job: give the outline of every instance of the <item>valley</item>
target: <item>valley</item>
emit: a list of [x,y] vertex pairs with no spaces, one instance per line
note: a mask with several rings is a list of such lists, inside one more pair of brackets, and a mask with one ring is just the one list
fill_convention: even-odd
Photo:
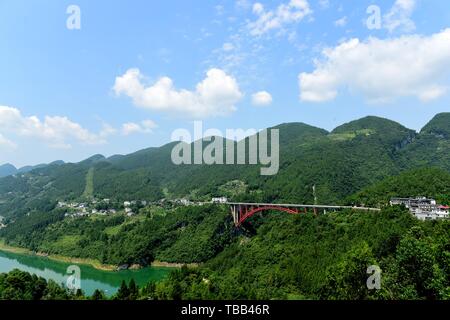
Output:
[[[450,241],[449,220],[420,222],[403,207],[388,205],[392,197],[430,197],[445,205],[450,204],[450,113],[442,113],[435,116],[419,133],[387,119],[368,117],[339,126],[331,132],[299,123],[283,124],[276,127],[280,133],[280,170],[276,176],[260,176],[259,166],[243,165],[175,165],[169,160],[174,143],[126,155],[107,158],[97,155],[78,163],[53,164],[21,174],[10,175],[0,179],[0,213],[4,218],[0,236],[6,245],[55,256],[70,257],[125,269],[135,266],[145,269],[156,261],[160,264],[189,265],[172,271],[162,280],[145,285],[140,282],[139,298],[164,299],[439,299],[448,297],[449,270],[448,247]],[[377,212],[362,212],[346,209],[317,214],[311,211],[301,215],[293,215],[269,210],[253,215],[237,229],[228,206],[206,202],[225,196],[230,202],[331,204],[339,206],[362,206],[378,208]],[[378,291],[365,291],[366,265],[379,265],[383,271],[384,286]],[[413,276],[417,269],[424,272]]]

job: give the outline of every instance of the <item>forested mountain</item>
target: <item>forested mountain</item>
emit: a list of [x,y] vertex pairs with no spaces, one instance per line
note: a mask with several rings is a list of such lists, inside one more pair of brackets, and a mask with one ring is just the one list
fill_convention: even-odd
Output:
[[[259,201],[282,201],[308,203],[313,201],[312,188],[315,184],[319,203],[340,203],[347,197],[387,177],[398,174],[404,170],[428,166],[450,170],[450,113],[444,113],[436,116],[418,133],[390,120],[376,117],[367,117],[342,125],[330,132],[301,123],[290,123],[277,126],[280,131],[280,170],[276,176],[260,176],[260,165],[174,165],[171,160],[171,152],[175,143],[170,143],[161,147],[145,149],[129,155],[105,158],[99,154],[77,164],[51,164],[19,176],[9,176],[0,179],[0,214],[4,216],[22,215],[32,210],[41,210],[55,204],[57,200],[79,199],[87,196],[122,200],[153,200],[184,197],[208,200],[215,195],[225,195],[236,200]],[[240,185],[236,190],[230,185]],[[203,142],[204,147],[209,143]]]
[[411,168],[431,165],[450,170],[450,113],[442,113],[435,116],[420,132],[415,138],[413,142],[407,145],[404,149],[401,155],[401,163],[403,167]]
[[[3,164],[5,165],[0,165],[0,178],[15,174],[27,173],[28,172],[33,171],[31,170],[42,168],[47,166],[47,164],[41,164],[33,166],[25,166],[18,169],[14,166],[10,164]],[[50,164],[51,165],[59,165],[64,164],[64,162],[60,160],[59,161],[55,161]]]
[[0,177],[4,177],[15,173],[17,172],[17,168],[14,166],[10,164],[5,164],[0,166]]
[[[387,207],[379,213],[356,214],[348,211],[317,216],[311,215],[291,216],[274,213],[253,219],[254,230],[232,235],[217,252],[214,245],[215,241],[208,235],[219,234],[211,222],[220,220],[221,212],[207,222],[210,212],[201,213],[198,208],[186,214],[184,218],[176,214],[185,226],[192,229],[200,225],[194,222],[204,220],[203,226],[194,233],[189,231],[175,244],[165,250],[165,254],[178,259],[207,258],[207,262],[196,268],[183,268],[173,271],[167,279],[138,288],[132,279],[128,287],[124,282],[113,299],[129,300],[144,299],[333,299],[346,300],[381,299],[386,300],[450,299],[450,275],[448,249],[450,238],[449,221],[420,222],[400,207]],[[14,269],[10,274],[0,274],[0,299],[86,299],[80,291],[75,295],[53,283]],[[380,290],[366,290],[367,270],[368,265],[376,265],[381,269],[382,284]],[[163,235],[163,229],[171,226],[170,222],[162,227],[142,225],[142,231],[153,236],[154,240]],[[105,295],[97,290],[91,299],[106,299]],[[172,230],[166,239],[173,238],[174,232],[180,233],[179,227],[178,231]],[[231,233],[221,228],[222,235]],[[148,253],[152,253],[152,248],[148,248]]]
[[389,200],[393,197],[418,197],[422,196],[434,198],[441,204],[450,204],[450,173],[446,170],[430,167],[411,170],[404,172],[397,176],[388,177],[377,183],[358,192],[347,199],[347,203],[352,205],[373,206],[381,207],[389,204]]
[[[391,196],[430,196],[445,204],[450,204],[449,132],[450,128],[449,114],[439,114],[418,133],[389,120],[376,117],[368,117],[345,124],[330,132],[301,123],[290,123],[277,126],[280,131],[280,170],[276,176],[260,176],[260,165],[173,165],[170,156],[175,143],[139,151],[133,154],[106,158],[98,154],[77,164],[54,164],[20,175],[0,178],[0,214],[6,217],[8,226],[0,230],[0,238],[10,245],[24,247],[37,252],[97,260],[102,263],[117,265],[148,264],[155,260],[178,263],[201,263],[201,267],[173,272],[167,280],[141,289],[140,297],[146,299],[240,299],[281,298],[340,299],[448,299],[450,276],[448,254],[450,235],[447,221],[419,222],[408,211],[398,207],[385,207]],[[226,205],[174,207],[153,206],[140,209],[137,216],[128,217],[122,214],[99,217],[65,218],[65,210],[55,207],[57,200],[84,200],[109,198],[113,201],[174,199],[183,197],[208,200],[214,195],[224,195],[233,200],[312,203],[314,184],[319,203],[334,203],[366,205],[383,207],[381,213],[331,212],[317,216],[310,214],[293,217],[285,214],[270,212],[255,216],[240,229],[235,229]],[[366,265],[377,264],[383,269],[383,290],[375,292],[365,291]]]

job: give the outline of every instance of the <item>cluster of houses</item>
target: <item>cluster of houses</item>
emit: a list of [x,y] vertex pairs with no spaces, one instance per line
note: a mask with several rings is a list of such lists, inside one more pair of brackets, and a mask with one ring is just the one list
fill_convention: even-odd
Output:
[[110,203],[110,199],[97,200],[93,199],[90,203],[83,202],[85,203],[72,202],[70,203],[62,201],[59,201],[57,205],[58,208],[64,208],[69,210],[65,214],[66,217],[81,217],[93,215],[99,215],[104,216],[117,213],[118,209],[113,208],[103,209],[96,209],[98,203],[108,204]]
[[[179,206],[202,205],[205,203],[201,202],[194,202],[183,197],[182,199],[175,199],[171,200],[165,199],[152,203],[145,201],[123,201],[123,207],[121,203],[114,205],[118,208],[111,208],[112,204],[110,199],[96,200],[95,198],[88,203],[69,202],[59,201],[57,205],[58,208],[63,208],[67,209],[65,216],[68,217],[81,217],[93,215],[101,215],[105,216],[110,214],[114,214],[123,209],[124,213],[128,216],[132,216],[136,214],[138,209],[152,204],[162,206]],[[225,197],[213,197],[210,203],[227,203],[229,200]],[[106,207],[109,209],[99,209],[99,207]]]
[[[175,199],[170,201],[170,203],[177,205],[188,206],[193,204],[195,203],[190,200],[185,198],[181,198],[183,199]],[[160,202],[160,204],[163,204],[169,202],[165,199],[162,199]]]
[[[182,199],[172,199],[174,200],[162,199],[156,203],[159,205],[163,205],[168,204],[186,206],[192,206],[190,205],[201,206],[208,202],[194,201],[184,198],[180,198]],[[228,202],[228,201],[227,197],[214,197],[211,199],[211,203],[219,203],[223,204]]]
[[450,207],[438,204],[437,204],[436,200],[423,197],[419,197],[415,198],[392,198],[390,202],[391,205],[403,205],[410,210],[411,213],[417,218],[421,220],[430,220],[445,219],[449,219],[450,215]]
[[125,201],[123,204],[125,213],[127,216],[131,216],[135,215],[135,213],[132,208],[138,206],[143,207],[147,206],[147,201]]
[[100,210],[94,208],[90,208],[89,204],[84,203],[76,204],[77,203],[72,203],[67,206],[62,205],[64,204],[58,203],[58,207],[61,208],[69,208],[73,210],[70,212],[66,212],[65,216],[67,217],[71,216],[72,217],[79,217],[88,216],[92,214],[101,215],[105,216],[109,214],[114,214],[118,211],[116,209]]

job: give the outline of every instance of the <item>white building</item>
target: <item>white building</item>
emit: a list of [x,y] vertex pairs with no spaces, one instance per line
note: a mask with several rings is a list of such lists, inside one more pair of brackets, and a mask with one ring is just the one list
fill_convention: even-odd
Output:
[[190,201],[187,199],[183,199],[185,198],[181,199],[180,198],[180,202],[181,204],[186,206],[190,204]]
[[436,200],[432,199],[429,199],[425,197],[418,197],[416,198],[393,198],[390,200],[390,204],[393,205],[406,205],[404,206],[408,208],[415,207],[427,207],[436,206]]
[[431,210],[431,211],[419,209],[414,210],[414,215],[420,220],[431,220],[444,219],[448,219],[450,215],[448,207],[444,207],[442,206]]
[[417,198],[392,198],[390,202],[391,205],[403,205],[417,218],[421,220],[449,219],[449,206],[441,206],[436,203],[436,200],[423,197],[419,197]]
[[229,200],[225,197],[213,197],[212,199],[212,203],[227,203],[228,201]]

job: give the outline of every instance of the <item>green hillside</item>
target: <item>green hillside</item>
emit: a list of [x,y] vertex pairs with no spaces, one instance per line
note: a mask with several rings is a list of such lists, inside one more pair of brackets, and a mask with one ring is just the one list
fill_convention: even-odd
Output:
[[260,165],[174,165],[171,161],[171,152],[175,142],[156,148],[149,148],[126,156],[114,156],[107,159],[99,154],[77,164],[50,165],[16,177],[0,178],[0,214],[11,217],[24,214],[31,210],[54,206],[58,200],[76,200],[82,198],[83,194],[99,198],[111,198],[119,201],[130,200],[144,200],[153,201],[163,198],[177,198],[186,197],[194,199],[209,200],[211,196],[221,195],[225,186],[233,181],[237,181],[246,187],[232,194],[234,200],[309,203],[313,201],[312,188],[315,184],[319,203],[340,203],[347,197],[366,187],[405,170],[429,166],[450,170],[450,151],[448,114],[439,114],[425,126],[421,132],[417,133],[389,120],[376,117],[366,117],[343,125],[330,132],[301,123],[290,123],[277,126],[280,131],[280,170],[276,176],[260,176]]
[[[331,132],[299,123],[283,124],[277,127],[280,131],[280,170],[276,176],[260,176],[260,166],[238,165],[174,165],[170,159],[173,143],[157,148],[146,149],[132,154],[107,158],[97,155],[77,164],[55,164],[26,173],[0,179],[0,215],[6,217],[7,227],[0,230],[0,237],[8,244],[46,253],[97,260],[106,264],[134,264],[147,265],[155,260],[177,263],[201,263],[200,267],[173,272],[168,279],[155,285],[151,284],[140,292],[142,298],[171,299],[177,298],[194,299],[448,299],[450,278],[449,260],[450,235],[448,221],[420,222],[400,207],[384,207],[392,196],[430,196],[445,204],[450,204],[450,167],[447,113],[436,116],[421,132],[417,133],[389,120],[370,116],[342,125]],[[379,213],[365,213],[350,211],[329,212],[318,216],[310,215],[290,216],[282,213],[268,212],[253,217],[239,229],[235,228],[226,206],[171,206],[166,204],[132,208],[138,215],[127,216],[120,212],[106,216],[67,218],[64,209],[55,208],[58,200],[83,201],[89,198],[109,198],[114,206],[126,200],[155,200],[186,197],[195,200],[210,200],[210,196],[225,195],[235,201],[313,203],[313,185],[320,203],[362,205],[383,207]],[[383,289],[375,292],[365,291],[366,267],[374,263],[383,269]]]
[[[239,237],[217,256],[198,269],[185,269],[171,275],[168,280],[158,284],[148,296],[159,299],[329,299],[359,300],[364,299],[449,299],[450,280],[448,249],[450,243],[449,222],[429,223],[420,222],[399,208],[388,208],[379,213],[358,214],[350,212],[331,213],[317,217],[311,215],[294,217],[281,214],[267,214],[257,225],[254,234]],[[371,265],[378,265],[382,271],[382,289],[371,291],[366,288],[367,267]]]
[[427,166],[431,165],[445,169],[449,172],[450,168],[450,113],[442,113],[435,116],[421,131],[412,142],[403,149],[399,161],[403,167],[411,168]]
[[397,176],[389,177],[367,188],[348,198],[347,202],[352,205],[379,206],[383,206],[387,205],[391,197],[416,197],[423,196],[435,198],[440,204],[450,204],[450,173],[444,170],[435,168],[422,168],[404,172]]

